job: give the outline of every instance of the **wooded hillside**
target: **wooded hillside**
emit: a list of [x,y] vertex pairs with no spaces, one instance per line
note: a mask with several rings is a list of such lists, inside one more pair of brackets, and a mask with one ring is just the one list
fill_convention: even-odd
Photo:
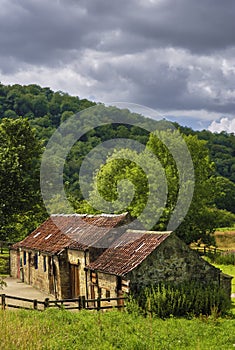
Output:
[[[78,112],[96,105],[94,102],[69,95],[60,91],[54,93],[49,87],[43,88],[37,85],[22,86],[18,85],[7,86],[0,84],[0,183],[1,193],[0,208],[1,222],[0,235],[2,239],[16,240],[22,238],[41,222],[47,215],[40,193],[39,173],[40,167],[40,157],[47,142],[58,126]],[[192,153],[197,180],[196,193],[186,221],[182,223],[181,230],[191,223],[190,231],[198,232],[192,237],[181,237],[188,242],[197,240],[201,237],[205,242],[216,226],[230,226],[234,224],[235,202],[235,135],[224,132],[214,134],[206,130],[198,131],[174,123],[175,128],[185,135],[185,140]],[[156,141],[151,140],[148,130],[154,121],[132,113],[127,110],[122,110],[123,124],[116,123],[109,118],[109,113],[115,114],[118,110],[114,107],[109,107],[107,114],[108,125],[100,126],[88,132],[71,148],[64,169],[64,182],[68,198],[78,212],[85,211],[95,212],[83,199],[78,178],[79,169],[85,156],[96,146],[102,142],[114,138],[126,138],[135,140],[155,150],[162,160],[171,157],[165,153],[156,151]],[[160,227],[154,227],[163,229],[170,212],[174,206],[178,186],[171,182],[172,192],[168,198],[165,213],[160,221]],[[134,216],[138,214],[140,202],[145,204],[146,198],[137,194],[134,201],[128,209]],[[86,113],[83,120],[84,125],[89,122],[94,115]],[[178,175],[173,163],[167,172],[176,174],[175,183]],[[103,179],[114,170],[106,168],[102,169],[105,173]],[[139,188],[140,194],[146,184],[144,178]],[[135,120],[140,120],[139,126],[133,126]],[[59,200],[52,204],[59,209]],[[125,164],[126,174],[130,164]],[[138,179],[142,176],[137,168]],[[103,189],[107,188],[107,184],[102,183]],[[111,202],[113,193],[109,193],[110,197]]]

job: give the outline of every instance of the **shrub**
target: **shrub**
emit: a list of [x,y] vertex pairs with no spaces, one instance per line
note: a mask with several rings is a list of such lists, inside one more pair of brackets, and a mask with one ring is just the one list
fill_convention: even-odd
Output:
[[4,280],[2,276],[0,276],[0,290],[4,288],[2,287],[6,287],[7,285],[7,284]]
[[[165,318],[172,316],[188,316],[211,315],[216,310],[218,314],[223,314],[230,309],[230,299],[222,288],[220,288],[213,286],[204,286],[193,282],[191,283],[184,283],[176,285],[170,284],[160,284],[155,287],[146,288],[136,300],[140,308],[145,315],[151,314],[149,315]],[[136,304],[133,310],[137,310]],[[132,310],[129,305],[129,310]]]
[[225,252],[213,254],[208,254],[209,259],[210,257],[211,262],[222,265],[235,265],[235,253],[231,251],[229,252]]

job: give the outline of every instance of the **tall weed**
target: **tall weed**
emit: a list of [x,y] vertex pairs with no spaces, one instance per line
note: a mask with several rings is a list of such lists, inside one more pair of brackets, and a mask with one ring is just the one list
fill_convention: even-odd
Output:
[[225,252],[213,254],[208,254],[208,256],[211,262],[218,264],[225,265],[235,265],[235,252],[231,251],[227,252]]
[[[191,283],[185,283],[177,285],[169,284],[160,284],[155,287],[146,288],[135,301],[135,311],[138,310],[136,303],[144,315],[150,315],[165,318],[172,316],[188,316],[211,315],[216,309],[218,314],[225,314],[229,309],[231,305],[230,300],[222,288],[211,286],[203,286],[193,282]],[[131,310],[130,305],[128,310]]]

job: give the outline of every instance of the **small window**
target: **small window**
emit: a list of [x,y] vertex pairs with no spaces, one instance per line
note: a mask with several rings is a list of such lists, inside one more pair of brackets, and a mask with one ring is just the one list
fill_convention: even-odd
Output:
[[37,252],[34,256],[34,265],[35,269],[38,269],[38,256]]
[[[106,298],[110,298],[110,290],[106,289]],[[110,300],[109,301],[110,303]]]
[[98,285],[98,277],[97,273],[96,273],[92,271],[90,275],[91,280],[92,284],[97,285]]
[[43,258],[43,262],[44,272],[48,271],[47,270],[47,260],[45,255]]
[[23,253],[23,262],[25,266],[27,262],[27,256],[25,250]]

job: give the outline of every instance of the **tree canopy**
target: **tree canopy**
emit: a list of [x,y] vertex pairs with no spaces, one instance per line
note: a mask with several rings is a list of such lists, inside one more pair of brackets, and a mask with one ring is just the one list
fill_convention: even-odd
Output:
[[28,216],[32,213],[31,217],[36,216],[41,209],[42,205],[40,198],[39,173],[39,159],[42,151],[42,147],[40,141],[36,139],[35,134],[31,128],[28,121],[22,118],[16,119],[8,119],[6,118],[1,120],[0,127],[0,211],[1,223],[0,232],[1,238],[7,239],[12,239],[19,234],[13,224],[21,221],[20,217]]
[[[180,224],[175,232],[187,243],[201,240],[208,243],[213,241],[210,235],[216,226],[216,217],[209,209],[213,204],[212,182],[209,181],[214,173],[214,164],[210,161],[208,149],[205,148],[205,142],[200,140],[195,136],[186,136],[181,140],[177,131],[165,130],[151,134],[145,150],[138,153],[127,149],[116,151],[108,157],[105,164],[100,169],[94,179],[93,189],[90,195],[89,202],[98,210],[103,211],[107,209],[117,213],[127,210],[135,218],[139,218],[147,229],[168,230],[170,220],[176,208],[180,190],[184,192],[176,214]],[[193,174],[188,175],[190,170],[185,161],[186,156],[183,151],[184,141],[189,150],[194,168]],[[183,156],[177,160],[168,149],[173,147]],[[190,196],[189,188],[194,179],[194,190],[192,198],[187,201],[186,195]],[[170,141],[169,148],[166,147],[166,140]],[[83,208],[89,209],[83,202]]]
[[[180,193],[182,203],[188,199],[182,195],[187,191],[182,185],[190,186],[190,181],[183,169],[185,151],[180,152],[183,158],[176,161],[173,145],[181,146],[177,138],[177,132],[180,132],[191,154],[195,172],[195,189],[188,213],[177,230],[178,235],[187,242],[200,239],[207,241],[215,227],[235,223],[235,205],[234,201],[235,181],[235,136],[226,132],[212,133],[208,130],[196,131],[173,122],[175,129],[166,147],[167,134],[163,121],[154,121],[127,110],[104,106],[60,91],[54,92],[48,87],[41,87],[35,84],[24,86],[17,84],[11,86],[0,84],[0,192],[1,237],[11,239],[19,239],[39,224],[47,215],[40,192],[39,170],[42,152],[51,136],[62,122],[71,120],[75,113],[83,111],[80,122],[88,129],[72,147],[67,157],[64,167],[64,180],[66,195],[76,211],[94,212],[98,210],[87,203],[81,188],[81,182],[86,187],[86,191],[100,207],[115,204],[114,211],[120,211],[124,202],[134,218],[138,216],[147,205],[150,214],[148,219],[142,215],[141,219],[150,225],[152,216],[160,217],[156,229],[166,229],[173,212],[181,213],[178,205]],[[117,150],[109,155],[104,166],[95,175],[99,187],[91,187],[92,177],[79,177],[80,168],[90,151],[108,139],[129,139],[141,143],[144,148],[140,152],[122,149]],[[108,124],[89,129],[102,113]],[[51,205],[59,211],[63,210],[59,195],[53,199]],[[95,160],[98,165],[106,156],[101,151],[96,151]],[[151,191],[156,195],[155,200],[147,198]],[[160,186],[156,179],[162,179],[163,187]],[[87,108],[97,106],[94,112]],[[121,123],[114,120],[116,116],[121,119]],[[158,133],[149,133],[153,129],[157,129]],[[88,169],[92,164],[87,162]],[[100,198],[103,194],[105,202]]]

